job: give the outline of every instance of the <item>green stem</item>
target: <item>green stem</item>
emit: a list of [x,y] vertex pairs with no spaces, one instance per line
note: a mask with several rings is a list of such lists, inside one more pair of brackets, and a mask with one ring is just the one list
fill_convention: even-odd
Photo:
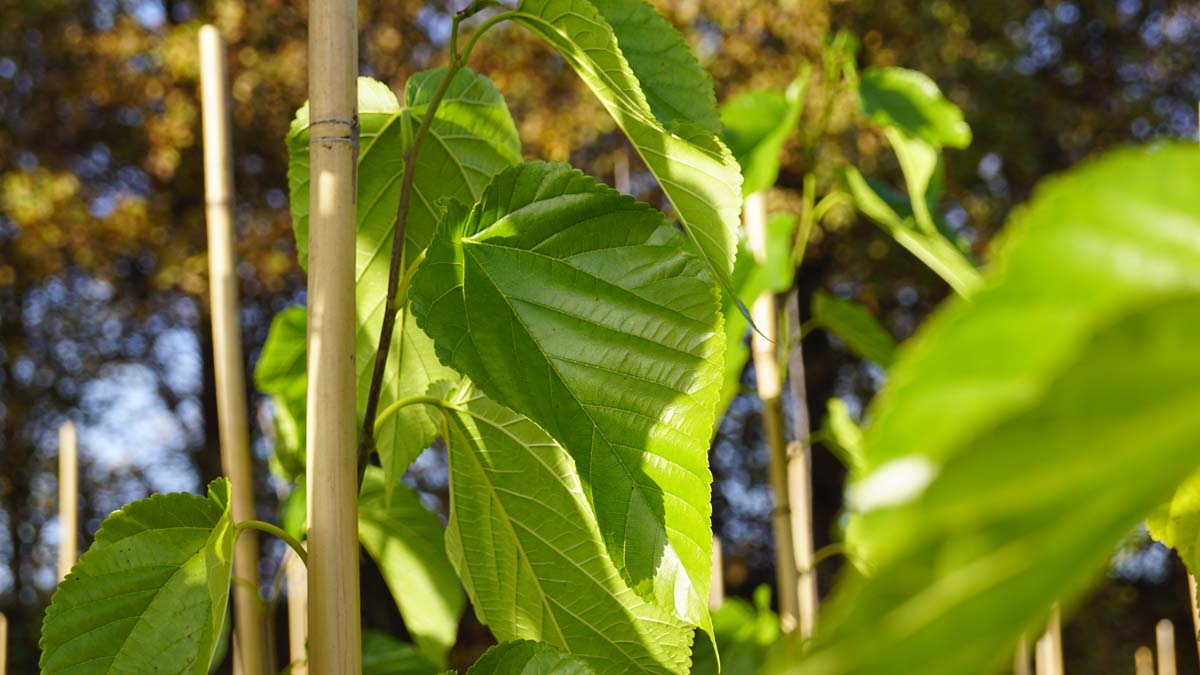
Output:
[[414,405],[428,405],[449,410],[457,410],[458,408],[452,404],[440,398],[432,396],[411,396],[394,401],[382,410],[378,416],[375,423],[375,430],[378,431],[390,416],[394,414],[401,409]]
[[[376,422],[388,355],[395,329],[398,306],[402,306],[400,269],[403,264],[405,235],[412,192],[417,157],[422,143],[430,128],[443,99],[458,71],[464,67],[476,43],[491,28],[517,14],[509,10],[492,16],[473,31],[460,55],[452,54],[451,61],[432,98],[404,156],[404,165],[389,272],[386,306],[393,310],[384,314],[366,405],[357,459],[358,473],[360,485],[371,454],[375,449]],[[462,16],[454,16],[452,30],[456,36]],[[457,46],[457,38],[452,41]]]
[[255,520],[249,520],[236,523],[234,536],[235,540],[244,531],[248,529],[257,530],[274,536],[282,540],[289,545],[301,560],[307,567],[307,553],[302,544],[297,540],[285,531],[277,526],[266,522]]

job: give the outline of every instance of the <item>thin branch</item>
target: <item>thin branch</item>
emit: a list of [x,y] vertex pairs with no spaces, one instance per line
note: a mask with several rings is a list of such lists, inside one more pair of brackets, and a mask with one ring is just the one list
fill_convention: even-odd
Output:
[[[422,143],[430,128],[440,105],[453,79],[466,63],[477,41],[487,30],[512,16],[514,12],[501,12],[482,23],[472,34],[460,55],[452,55],[452,60],[428,105],[424,116],[404,156],[404,166],[391,255],[386,302],[387,311],[384,316],[366,405],[357,461],[360,485],[371,454],[375,449],[376,420],[389,351],[394,334],[397,315],[397,305],[403,303],[399,297],[401,288],[400,270],[403,264],[405,235],[415,173],[416,160]],[[457,36],[459,25],[465,16],[455,15],[452,26],[452,36]]]
[[256,530],[272,535],[286,542],[307,567],[307,553],[301,543],[281,528],[272,524],[256,520],[246,520],[236,524],[235,529],[235,538],[244,531],[249,529]]

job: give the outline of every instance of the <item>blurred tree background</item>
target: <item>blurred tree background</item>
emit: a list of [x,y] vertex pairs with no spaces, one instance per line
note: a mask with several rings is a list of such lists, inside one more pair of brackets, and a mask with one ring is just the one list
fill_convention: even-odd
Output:
[[[55,428],[67,418],[80,427],[85,538],[108,512],[151,491],[196,490],[219,472],[209,335],[196,50],[198,25],[214,21],[228,39],[233,84],[242,316],[249,373],[275,312],[305,299],[288,214],[284,133],[306,90],[306,3],[275,0],[0,0],[0,608],[9,618],[12,673],[34,673],[40,618],[55,584]],[[828,33],[845,29],[860,39],[859,65],[899,65],[927,72],[964,111],[975,135],[970,150],[948,152],[942,216],[986,264],[988,242],[1041,177],[1114,145],[1169,136],[1195,139],[1200,88],[1200,9],[1193,2],[1161,0],[1011,0],[967,3],[866,0],[656,0],[656,4],[686,33],[723,99],[749,88],[786,87],[804,60],[816,61]],[[630,191],[661,204],[654,182],[567,66],[518,30],[505,28],[483,43],[471,65],[492,78],[508,98],[529,155],[568,161],[611,183],[622,157],[633,156]],[[1135,646],[1151,639],[1154,621],[1166,615],[1179,627],[1183,673],[1194,673],[1184,572],[1172,555],[1135,532],[1091,601],[1074,614],[1066,629],[1067,668],[1078,673],[1125,672]],[[844,208],[814,233],[797,279],[803,299],[819,288],[862,302],[901,340],[949,293],[941,281],[870,223]],[[769,494],[756,397],[738,397],[714,440],[714,524],[723,539],[728,590],[741,595],[772,579]],[[361,71],[400,89],[410,73],[442,64],[452,14],[466,0],[364,0],[360,2]],[[794,210],[803,175],[841,160],[856,163],[866,174],[899,176],[882,136],[860,124],[852,101],[835,98],[828,129],[821,137],[791,144],[771,208]],[[851,356],[837,341],[818,331],[805,341],[811,414],[818,427],[828,398],[842,397],[857,415],[884,381],[884,372]],[[817,546],[835,539],[844,472],[820,446],[815,454]],[[274,517],[283,486],[268,477],[270,403],[256,395],[260,517]],[[402,634],[403,627],[377,574],[364,568],[366,624]],[[420,460],[409,477],[435,500],[444,499],[444,462],[434,450]],[[471,659],[490,639],[467,613],[458,660]],[[802,127],[818,120],[825,97],[815,75]],[[263,578],[272,578],[280,549],[269,547]],[[839,561],[821,567],[821,589],[830,587]]]

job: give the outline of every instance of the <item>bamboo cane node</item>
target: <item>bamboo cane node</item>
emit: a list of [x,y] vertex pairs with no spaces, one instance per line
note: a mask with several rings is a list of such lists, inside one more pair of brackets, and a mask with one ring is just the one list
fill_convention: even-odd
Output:
[[772,509],[772,513],[773,517],[784,516],[790,517],[792,510],[789,506],[778,506]]

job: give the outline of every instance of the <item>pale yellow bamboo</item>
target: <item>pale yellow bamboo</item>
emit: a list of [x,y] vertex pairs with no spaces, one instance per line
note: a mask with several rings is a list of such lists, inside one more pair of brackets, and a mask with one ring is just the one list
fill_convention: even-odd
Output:
[[357,466],[354,357],[355,303],[354,289],[357,128],[356,79],[358,64],[357,16],[355,0],[309,0],[310,202],[308,296],[308,347],[307,438],[309,553],[308,597],[309,607],[309,670],[315,675],[357,675],[362,671],[357,529]]
[[[201,27],[199,37],[202,103],[202,116],[211,316],[218,422],[222,468],[231,483],[231,513],[236,522],[255,519],[253,468],[249,447],[246,397],[239,314],[239,301],[232,202],[234,196],[232,147],[228,73],[224,43],[217,28],[210,25]],[[234,559],[234,625],[237,637],[235,659],[243,675],[261,675],[265,672],[267,644],[262,606],[258,591],[259,546],[256,532],[243,531],[236,544]]]
[[1032,675],[1030,664],[1030,654],[1027,636],[1022,635],[1015,650],[1013,671],[1014,675]]
[[723,604],[725,597],[723,570],[723,554],[720,539],[715,534],[712,538],[712,563],[711,582],[708,602],[710,610],[715,611]]
[[1052,607],[1048,623],[1044,634],[1038,641],[1036,647],[1036,662],[1038,675],[1064,675],[1064,669],[1062,647],[1061,609],[1056,602]]
[[285,555],[285,570],[287,589],[287,600],[290,672],[293,675],[307,675],[307,614],[308,610],[307,595],[307,571],[302,561],[289,549]]
[[1141,646],[1135,651],[1134,658],[1136,675],[1154,675],[1154,655],[1150,648],[1146,646]]
[[59,517],[58,574],[60,582],[66,577],[78,559],[78,448],[76,428],[72,422],[66,420],[58,429],[58,495]]
[[630,162],[627,150],[623,147],[616,149],[613,156],[614,168],[613,166],[614,187],[620,192],[624,194],[631,194]]
[[1157,675],[1177,675],[1176,649],[1173,623],[1167,619],[1161,619],[1156,626]]
[[1200,656],[1200,607],[1197,603],[1197,584],[1195,576],[1189,573],[1188,577],[1189,597],[1191,608],[1193,631],[1193,637],[1197,647],[1198,656]]
[[[751,336],[751,347],[756,376],[757,392],[763,406],[762,415],[763,428],[769,453],[768,471],[775,502],[772,514],[775,545],[776,591],[778,595],[780,625],[784,632],[790,632],[802,625],[798,588],[799,568],[795,554],[794,534],[791,520],[792,506],[788,483],[788,457],[785,423],[780,396],[782,381],[779,371],[776,347],[778,340],[778,316],[776,299],[771,291],[760,294],[753,304],[751,313],[758,330]],[[756,193],[746,197],[743,214],[743,222],[752,253],[760,263],[766,259],[766,207],[764,194]]]
[[7,675],[7,660],[8,638],[8,625],[6,616],[0,611],[0,675]]

